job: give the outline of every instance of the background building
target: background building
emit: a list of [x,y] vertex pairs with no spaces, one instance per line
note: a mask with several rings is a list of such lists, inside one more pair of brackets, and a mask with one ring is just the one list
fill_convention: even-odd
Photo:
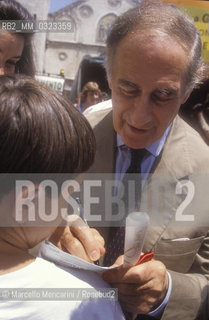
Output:
[[72,22],[73,28],[73,32],[57,33],[48,33],[47,36],[45,57],[44,66],[44,72],[48,74],[59,74],[61,69],[64,69],[65,84],[65,88],[70,91],[74,79],[78,70],[79,65],[85,56],[96,57],[103,57],[105,53],[105,42],[107,35],[112,23],[118,15],[135,6],[138,4],[138,0],[78,0],[70,5],[49,15],[49,19],[53,21],[64,20],[64,21],[68,20]]
[[[64,86],[65,92],[70,92],[77,74],[77,80],[76,85],[77,95],[83,84],[78,76],[78,70],[82,61],[85,62],[81,67],[89,71],[95,60],[100,67],[105,54],[105,43],[107,35],[113,22],[117,16],[138,4],[141,0],[78,0],[67,6],[55,12],[49,14],[50,0],[37,0],[30,1],[26,0],[18,0],[22,5],[26,7],[36,20],[47,20],[53,22],[65,21],[65,23],[70,22],[73,28],[69,31],[52,33],[53,32],[39,32],[34,35],[34,45],[36,68],[39,80],[44,82],[53,88],[59,86],[61,92],[63,89],[63,83],[58,78],[60,75],[60,71],[62,71],[61,77],[65,80]],[[101,79],[105,77],[105,71],[100,68],[95,68],[93,72],[99,74]],[[40,77],[41,73],[46,77]],[[58,0],[51,0],[52,1],[60,1]]]

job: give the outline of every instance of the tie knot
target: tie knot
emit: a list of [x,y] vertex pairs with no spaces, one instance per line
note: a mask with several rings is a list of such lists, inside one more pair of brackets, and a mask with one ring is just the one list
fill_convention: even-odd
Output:
[[142,159],[146,152],[146,149],[142,148],[143,149],[132,149],[131,147],[130,152],[131,150],[131,158],[138,159]]

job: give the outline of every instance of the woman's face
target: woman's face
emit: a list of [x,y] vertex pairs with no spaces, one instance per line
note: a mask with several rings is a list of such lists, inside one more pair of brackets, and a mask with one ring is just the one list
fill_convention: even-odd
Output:
[[22,35],[11,33],[5,32],[7,33],[0,32],[0,75],[10,74],[14,74],[15,72],[15,67],[17,63],[20,59],[23,51],[24,45],[24,39]]

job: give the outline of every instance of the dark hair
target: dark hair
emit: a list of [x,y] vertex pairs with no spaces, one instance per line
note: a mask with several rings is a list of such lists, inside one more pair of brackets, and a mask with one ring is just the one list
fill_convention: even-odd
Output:
[[129,34],[136,32],[140,34],[146,34],[146,30],[152,30],[162,32],[179,43],[188,53],[188,59],[187,82],[187,86],[193,86],[201,80],[200,70],[203,69],[203,62],[201,56],[201,40],[200,35],[192,20],[188,16],[184,14],[175,6],[162,3],[159,1],[142,1],[141,5],[129,10],[115,20],[107,40],[107,50],[106,65],[108,77],[111,78],[111,74],[117,47],[122,39],[123,39]]
[[44,85],[28,77],[24,77],[20,75],[0,76],[0,173],[74,173],[86,171],[93,162],[95,151],[95,140],[93,132],[89,124],[85,118],[76,108],[72,106],[58,93]]
[[[33,59],[32,38],[32,33],[18,33],[18,35],[21,35],[24,39],[24,46],[21,58],[20,59],[17,63],[16,65],[15,72],[18,73],[25,74],[29,76],[34,76],[35,72],[34,60]],[[33,20],[33,18],[29,12],[20,4],[14,0],[0,0],[0,20]]]
[[100,99],[98,100],[102,101],[100,102],[105,101],[110,99],[110,97],[107,92],[101,92],[100,97]]

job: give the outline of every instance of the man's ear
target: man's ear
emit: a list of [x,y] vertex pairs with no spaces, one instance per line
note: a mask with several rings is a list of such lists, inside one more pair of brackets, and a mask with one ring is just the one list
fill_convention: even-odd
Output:
[[112,90],[112,82],[110,78],[108,76],[108,84],[110,89]]

